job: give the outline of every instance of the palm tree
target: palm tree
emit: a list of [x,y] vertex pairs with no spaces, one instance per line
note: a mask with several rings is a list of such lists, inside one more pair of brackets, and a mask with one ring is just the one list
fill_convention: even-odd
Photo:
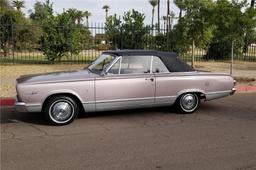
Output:
[[105,10],[106,16],[106,22],[108,17],[108,12],[110,8],[108,5],[105,5],[101,8]]
[[179,14],[179,20],[182,16],[182,12],[185,7],[184,0],[174,0],[175,5],[176,4],[180,11]]
[[22,8],[26,7],[24,6],[25,2],[23,1],[18,0],[14,0],[12,1],[13,7],[14,7],[20,12],[21,12],[21,8]]
[[87,28],[89,25],[89,21],[88,20],[91,15],[91,12],[87,11],[86,12],[85,10],[84,15],[86,18],[86,22]]
[[158,0],[149,0],[150,5],[151,3],[152,9],[152,24],[151,22],[152,28],[152,33],[153,31],[154,23],[154,19],[155,7],[158,3]]
[[85,16],[82,11],[72,8],[71,8],[67,10],[67,12],[74,22],[78,21],[77,22],[79,26],[83,20],[83,19]]
[[167,26],[166,22],[167,24],[167,16],[162,16],[162,18],[164,21],[164,31],[166,28],[166,24]]

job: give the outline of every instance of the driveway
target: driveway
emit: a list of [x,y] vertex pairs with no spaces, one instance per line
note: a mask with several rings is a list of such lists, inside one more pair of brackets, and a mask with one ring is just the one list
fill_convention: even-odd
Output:
[[40,114],[36,113],[14,113],[11,108],[3,108],[1,114],[1,153],[2,159],[1,166],[2,170],[13,169],[25,170],[36,169],[108,169],[112,170],[117,169],[137,169],[141,170],[158,169],[193,169],[197,170],[202,169],[230,169],[247,170],[256,169],[256,93],[242,93],[222,99],[209,102],[203,103],[196,113],[187,115],[177,114],[171,108],[160,108],[111,112],[82,114],[71,124],[66,126],[56,127],[47,125]]

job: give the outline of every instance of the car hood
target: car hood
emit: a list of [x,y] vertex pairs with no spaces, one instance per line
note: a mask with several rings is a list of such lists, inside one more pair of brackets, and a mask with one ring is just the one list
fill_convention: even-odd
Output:
[[95,76],[97,76],[96,74],[92,73],[88,70],[84,69],[85,70],[77,70],[71,71],[57,72],[41,74],[22,75],[17,79],[17,83],[44,83],[68,81],[75,81],[84,80],[88,80],[92,79],[93,80]]

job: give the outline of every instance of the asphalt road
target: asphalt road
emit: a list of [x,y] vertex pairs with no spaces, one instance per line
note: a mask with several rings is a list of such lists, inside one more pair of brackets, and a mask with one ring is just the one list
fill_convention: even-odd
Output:
[[239,94],[219,100],[203,103],[196,113],[189,115],[185,115],[177,114],[168,108],[162,108],[96,113],[81,116],[70,125],[59,127],[49,126],[44,122],[39,114],[16,113],[3,109],[1,115],[1,166],[2,170],[11,169],[23,169],[27,170],[34,169],[90,169],[108,169],[112,170],[119,169],[137,169],[141,170],[160,169],[193,169],[198,170],[221,169],[256,170],[256,93],[245,93]]

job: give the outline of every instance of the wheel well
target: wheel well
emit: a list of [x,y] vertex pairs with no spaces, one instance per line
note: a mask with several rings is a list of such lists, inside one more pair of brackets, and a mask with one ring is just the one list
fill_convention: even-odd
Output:
[[200,99],[204,99],[205,101],[206,97],[205,94],[201,92],[195,92],[195,93],[198,97]]
[[84,111],[83,105],[82,104],[80,100],[76,95],[69,93],[55,93],[57,94],[53,94],[49,96],[44,100],[43,105],[43,109],[44,107],[47,102],[48,100],[49,102],[49,99],[55,96],[67,96],[73,99],[77,104],[80,110],[80,111]]
[[[192,92],[184,92],[187,93],[195,93],[197,95],[200,100],[203,100],[201,99],[205,100],[206,98],[205,94],[201,92],[194,92],[190,91]],[[183,93],[179,95],[176,100],[179,99],[180,96],[184,94],[185,93]]]

